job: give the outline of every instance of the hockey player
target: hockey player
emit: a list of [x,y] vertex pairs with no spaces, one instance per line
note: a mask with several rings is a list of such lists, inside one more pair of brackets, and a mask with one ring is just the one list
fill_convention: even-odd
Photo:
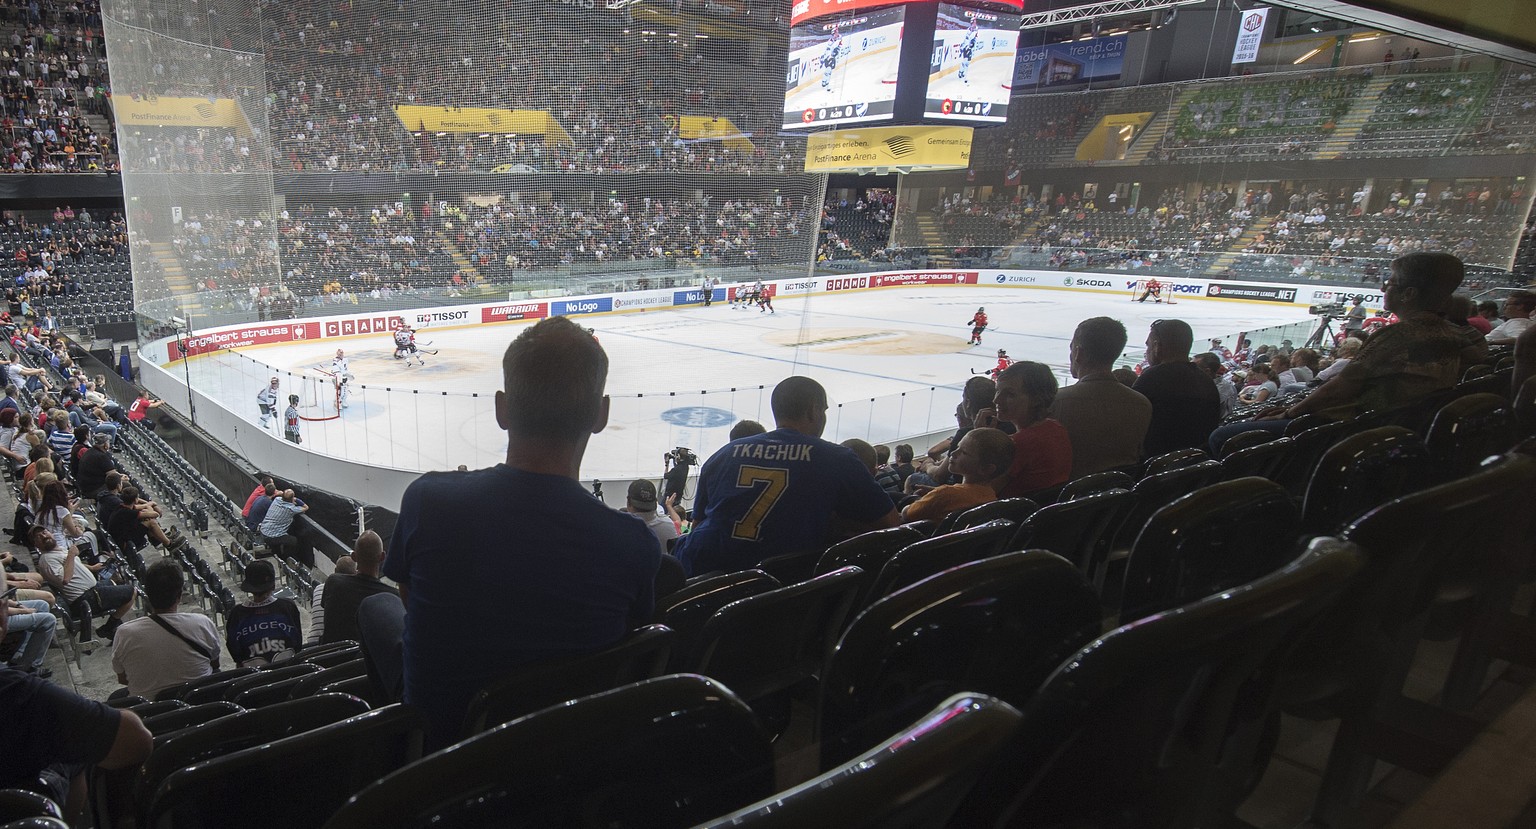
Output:
[[300,426],[300,418],[298,408],[300,397],[296,394],[290,394],[288,398],[289,405],[284,413],[284,435],[287,440],[296,444],[301,443]]
[[1140,302],[1144,302],[1149,296],[1153,298],[1156,303],[1162,303],[1162,284],[1154,278],[1147,281],[1143,294],[1135,301]]
[[973,327],[969,344],[972,345],[981,344],[981,335],[988,326],[988,319],[984,307],[980,307],[968,324]]
[[277,410],[279,387],[279,381],[278,377],[272,377],[268,386],[261,389],[256,397],[260,413],[260,422],[264,429],[268,428],[273,420],[277,415]]
[[997,365],[986,373],[996,378],[999,375],[1014,362],[1009,358],[1004,349],[999,349],[997,353]]
[[332,380],[338,412],[347,408],[350,394],[350,384],[355,376],[349,371],[332,374]]
[[753,291],[754,290],[759,308],[761,313],[765,311],[771,314],[777,314],[773,306],[771,292],[765,287],[761,279],[756,281]]
[[832,76],[839,60],[845,52],[846,47],[839,28],[834,24],[832,36],[826,45],[820,58],[822,73],[821,87],[825,90],[830,90]]
[[333,375],[340,375],[349,373],[348,362],[342,349],[337,349],[335,357],[330,364],[330,370]]
[[414,329],[406,324],[394,332],[395,359],[404,359],[408,368],[413,358],[418,365],[424,365],[424,361],[420,356],[415,339]]
[[958,76],[962,83],[969,85],[968,73],[971,63],[979,46],[979,37],[976,19],[972,17],[967,33],[958,48],[961,61]]

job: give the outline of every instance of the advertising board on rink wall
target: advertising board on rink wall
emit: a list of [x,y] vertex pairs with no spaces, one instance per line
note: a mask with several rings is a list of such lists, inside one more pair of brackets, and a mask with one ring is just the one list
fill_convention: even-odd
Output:
[[[269,344],[387,334],[408,320],[416,328],[454,327],[536,320],[552,316],[571,316],[701,307],[704,299],[701,288],[664,289],[552,299],[505,300],[479,305],[446,306],[321,318],[303,321],[250,323],[197,331],[186,342],[185,351],[188,356]],[[905,270],[764,281],[764,289],[772,296],[785,298],[879,288],[965,285],[1128,294],[1149,274],[998,270]],[[1380,306],[1380,290],[1335,287],[1301,288],[1277,284],[1220,282],[1191,278],[1157,277],[1167,290],[1183,298],[1308,305],[1348,299],[1359,292],[1373,308]],[[147,357],[161,364],[182,358],[183,343],[173,336],[143,345]],[[723,303],[748,291],[751,281],[715,287],[713,300]]]

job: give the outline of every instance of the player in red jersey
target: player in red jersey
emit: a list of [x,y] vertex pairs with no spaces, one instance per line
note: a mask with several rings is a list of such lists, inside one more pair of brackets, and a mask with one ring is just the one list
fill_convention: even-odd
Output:
[[968,322],[973,328],[969,344],[973,345],[981,343],[981,335],[988,326],[988,318],[983,307],[979,307],[972,319]]
[[1143,294],[1135,301],[1144,302],[1150,295],[1157,303],[1162,303],[1162,284],[1154,278],[1147,280]]
[[1004,349],[999,349],[997,353],[997,365],[992,369],[986,372],[995,378],[998,375],[1015,362],[1009,358]]

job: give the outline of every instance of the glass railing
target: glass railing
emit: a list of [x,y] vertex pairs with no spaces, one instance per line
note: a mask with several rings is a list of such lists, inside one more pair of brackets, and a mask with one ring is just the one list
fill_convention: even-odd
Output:
[[[284,409],[288,393],[300,395],[301,448],[323,455],[410,471],[451,470],[462,464],[475,469],[504,460],[505,438],[495,421],[493,388],[482,392],[429,391],[385,384],[353,384],[345,411],[338,413],[333,389],[322,376],[278,368],[237,352],[222,352],[169,368],[179,381],[184,370],[199,393],[258,428],[262,426],[254,396],[273,377],[279,378]],[[677,447],[685,447],[703,459],[728,442],[729,429],[741,420],[755,420],[772,428],[771,387],[757,385],[733,388],[612,395],[608,429],[591,438],[582,475],[599,479],[623,479],[663,472],[663,455]],[[931,435],[953,429],[960,382],[952,386],[926,386],[870,398],[832,401],[823,438],[835,442],[857,437],[874,443],[919,442]],[[272,418],[264,429],[275,438],[282,436],[281,420]]]

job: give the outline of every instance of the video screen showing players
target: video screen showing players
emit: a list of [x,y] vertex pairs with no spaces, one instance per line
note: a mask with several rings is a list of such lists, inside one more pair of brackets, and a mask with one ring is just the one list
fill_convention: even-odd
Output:
[[924,117],[937,119],[1005,123],[1012,89],[1021,18],[1016,15],[976,9],[941,2],[938,11],[924,111]]
[[784,128],[806,128],[840,124],[890,120],[894,114],[905,7],[893,7],[855,15],[821,19],[791,28],[783,123]]

